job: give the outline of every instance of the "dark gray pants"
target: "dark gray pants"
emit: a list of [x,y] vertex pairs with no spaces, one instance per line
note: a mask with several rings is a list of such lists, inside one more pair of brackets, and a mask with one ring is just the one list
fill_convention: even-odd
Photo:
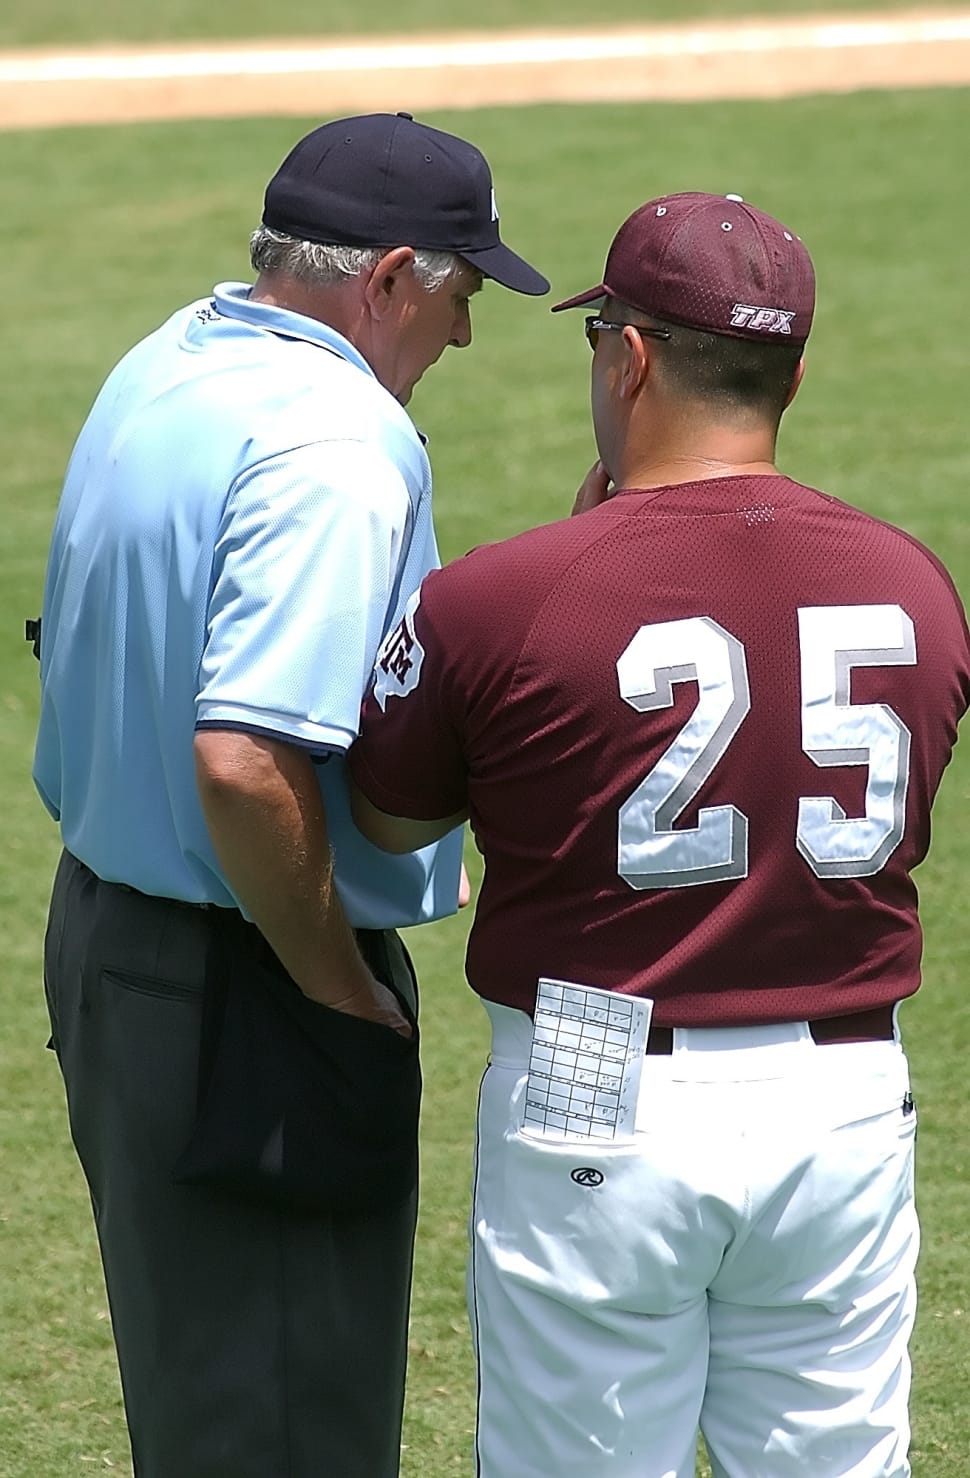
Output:
[[[45,980],[55,1047],[65,1080],[72,1136],[89,1185],[102,1256],[137,1478],[394,1478],[398,1475],[415,1205],[353,1216],[288,1213],[171,1182],[171,1168],[188,1139],[194,1116],[202,995],[209,922],[207,911],[144,896],[102,882],[66,853],[55,878],[45,951]],[[414,993],[403,945],[391,935],[397,985]]]

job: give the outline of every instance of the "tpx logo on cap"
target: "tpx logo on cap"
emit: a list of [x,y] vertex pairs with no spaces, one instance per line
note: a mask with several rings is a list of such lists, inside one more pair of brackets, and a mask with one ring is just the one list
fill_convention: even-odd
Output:
[[730,320],[732,326],[746,328],[757,331],[787,335],[791,335],[791,323],[795,315],[792,311],[745,304],[734,303]]

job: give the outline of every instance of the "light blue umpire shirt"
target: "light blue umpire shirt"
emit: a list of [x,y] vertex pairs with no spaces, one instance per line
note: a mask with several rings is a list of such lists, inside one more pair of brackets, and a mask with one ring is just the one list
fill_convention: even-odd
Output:
[[431,472],[424,446],[408,415],[347,340],[316,320],[250,300],[247,285],[230,283],[179,312],[122,358],[99,394],[72,453],[53,533],[43,603],[40,719],[34,766],[34,781],[69,850],[101,877],[154,895],[225,905],[236,903],[211,846],[194,779],[193,734],[198,726],[214,726],[270,735],[304,747],[324,762],[317,766],[334,850],[338,890],[354,926],[378,928],[414,924],[456,911],[461,832],[415,854],[394,858],[369,845],[350,820],[344,755],[357,733],[360,705],[381,639],[393,628],[424,574],[439,563],[431,517]]

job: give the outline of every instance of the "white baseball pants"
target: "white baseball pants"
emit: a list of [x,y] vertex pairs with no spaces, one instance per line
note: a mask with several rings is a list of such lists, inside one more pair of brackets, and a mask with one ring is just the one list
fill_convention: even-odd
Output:
[[633,1139],[609,1145],[553,1142],[521,1132],[532,1028],[527,1014],[487,1003],[493,1029],[492,1055],[482,1083],[472,1212],[469,1305],[479,1373],[477,1471],[481,1478],[693,1478],[698,1429],[704,1434],[716,1478],[909,1478],[909,1360],[919,1233],[913,1196],[915,1126],[905,1057],[898,1041],[816,1046],[805,1023],[767,1028],[675,1031],[673,1055],[645,1057]]

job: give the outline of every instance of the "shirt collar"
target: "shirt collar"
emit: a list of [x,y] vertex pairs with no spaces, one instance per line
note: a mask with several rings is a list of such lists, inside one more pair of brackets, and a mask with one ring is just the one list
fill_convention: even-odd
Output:
[[287,309],[251,299],[251,285],[239,282],[227,282],[216,285],[212,293],[218,311],[224,316],[245,322],[278,335],[307,341],[340,356],[372,377],[376,378],[372,368],[352,343],[327,324]]

